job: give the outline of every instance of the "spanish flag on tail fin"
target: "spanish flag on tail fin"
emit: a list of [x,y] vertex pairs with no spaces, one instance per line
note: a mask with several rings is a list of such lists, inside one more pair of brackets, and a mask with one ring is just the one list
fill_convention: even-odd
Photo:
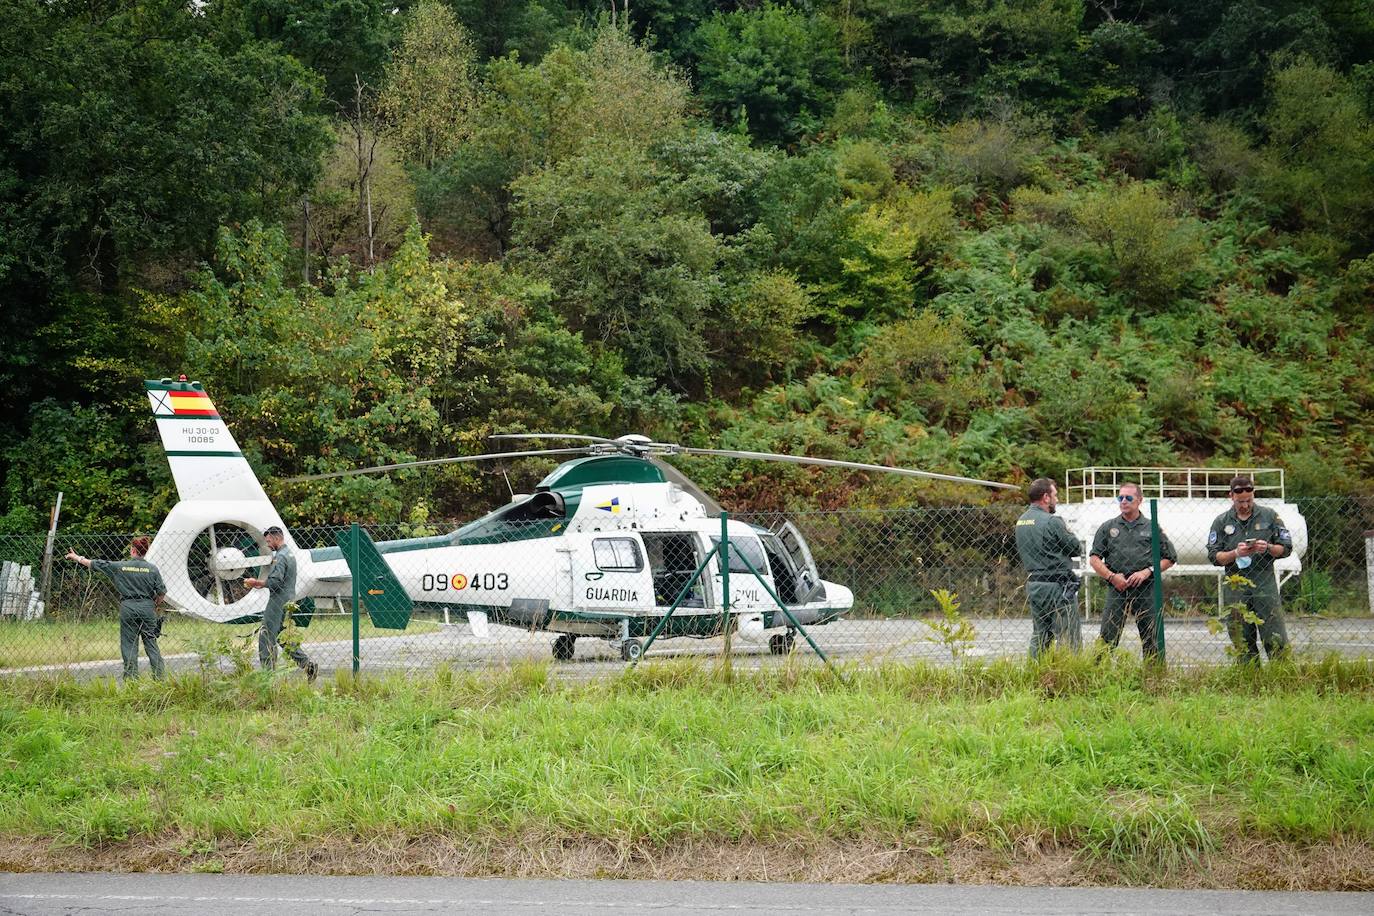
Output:
[[266,501],[267,497],[211,399],[198,382],[186,381],[179,379],[144,380],[149,401],[181,501]]

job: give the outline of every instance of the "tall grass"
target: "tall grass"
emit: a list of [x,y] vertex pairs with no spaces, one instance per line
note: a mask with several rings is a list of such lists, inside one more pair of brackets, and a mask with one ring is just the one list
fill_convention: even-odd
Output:
[[175,833],[191,842],[229,840],[292,847],[329,837],[545,835],[660,844],[679,839],[803,840],[875,837],[901,842],[1070,847],[1102,860],[1157,870],[1181,867],[1234,838],[1374,842],[1374,671],[1344,662],[1165,675],[1128,661],[1053,658],[1039,665],[1004,663],[948,668],[900,666],[836,675],[801,667],[740,675],[725,684],[707,667],[681,662],[648,664],[612,682],[564,686],[535,664],[500,674],[439,670],[431,680],[337,678],[319,690],[259,672],[236,678],[177,677],[161,684],[10,680],[0,706],[0,832],[86,845]]

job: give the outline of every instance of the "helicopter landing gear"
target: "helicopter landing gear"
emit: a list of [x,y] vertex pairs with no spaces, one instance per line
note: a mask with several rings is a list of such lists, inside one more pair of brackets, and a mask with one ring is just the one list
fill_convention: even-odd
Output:
[[769,640],[769,647],[771,654],[778,655],[786,655],[792,653],[795,643],[795,630],[790,629],[785,633],[773,634]]
[[573,634],[565,633],[557,636],[553,644],[552,651],[554,659],[561,661],[567,661],[573,659],[576,636]]
[[631,638],[622,640],[620,644],[620,652],[622,660],[629,662],[637,661],[643,656],[643,645],[640,640]]

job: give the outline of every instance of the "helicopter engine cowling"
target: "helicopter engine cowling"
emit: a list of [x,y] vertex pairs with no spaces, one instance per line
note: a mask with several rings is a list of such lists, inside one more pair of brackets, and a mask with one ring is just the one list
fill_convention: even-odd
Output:
[[[263,577],[272,557],[262,532],[272,526],[284,527],[281,518],[269,501],[182,501],[168,515],[151,545],[146,558],[158,567],[166,586],[169,605],[213,622],[230,622],[262,615],[269,595],[265,589],[248,589],[242,586],[242,577]],[[289,533],[284,538],[297,557],[297,595],[308,594],[309,552],[297,551]]]

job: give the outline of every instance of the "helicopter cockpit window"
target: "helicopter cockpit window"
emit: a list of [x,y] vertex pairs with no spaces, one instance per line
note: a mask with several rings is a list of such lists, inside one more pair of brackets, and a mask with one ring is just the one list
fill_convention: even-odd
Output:
[[[730,562],[729,569],[732,573],[737,572],[747,573],[749,570],[745,563],[744,558],[762,575],[769,575],[769,570],[763,548],[757,539],[750,537],[730,537]],[[714,546],[719,546],[720,538],[712,535],[711,541]]]
[[625,571],[636,572],[643,569],[643,559],[637,542],[630,538],[602,538],[593,541],[594,560],[598,569],[605,571]]

